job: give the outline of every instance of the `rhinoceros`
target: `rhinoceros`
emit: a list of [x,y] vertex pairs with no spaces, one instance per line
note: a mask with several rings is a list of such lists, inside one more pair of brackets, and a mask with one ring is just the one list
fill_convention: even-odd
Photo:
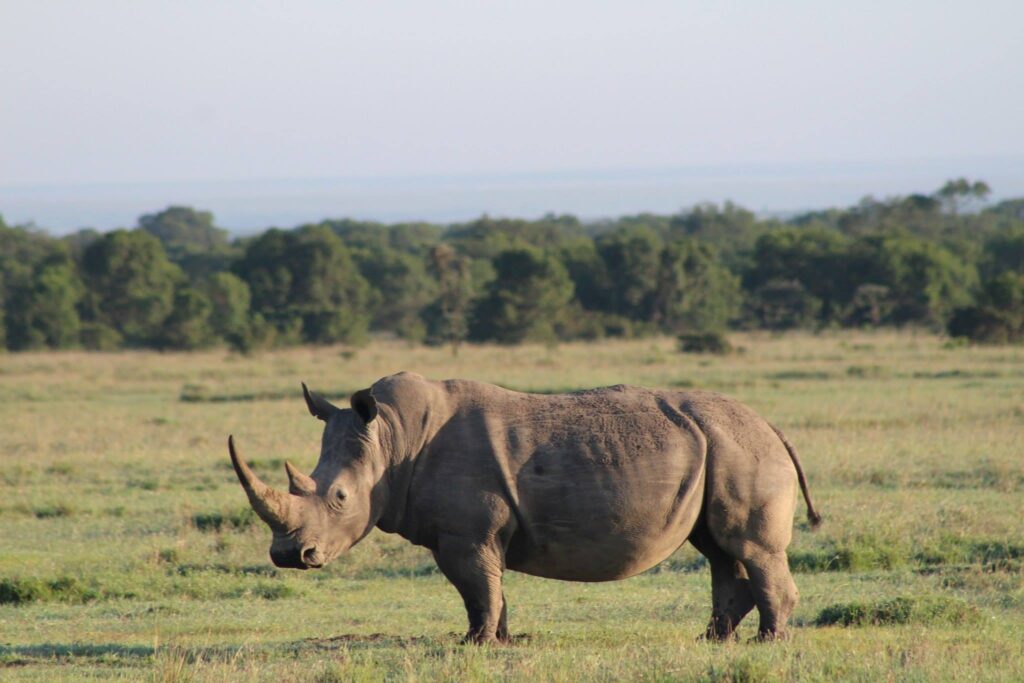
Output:
[[697,391],[661,391],[622,385],[557,395],[528,394],[466,380],[430,381],[412,372],[388,376],[350,397],[351,408],[340,409],[302,385],[309,412],[325,423],[319,462],[308,476],[287,461],[288,493],[271,488],[252,472],[228,438],[232,464],[255,512],[274,532],[269,554],[276,567],[318,569],[349,549],[376,527],[431,550],[439,568],[462,596],[470,625],[465,641],[482,644],[509,639],[502,576],[506,569],[554,579],[589,582],[624,579],[653,567],[689,540],[710,563],[713,607],[704,637],[717,641],[733,637],[740,622],[756,605],[760,616],[758,639],[781,638],[799,597],[787,561],[799,483],[812,527],[819,523],[795,449],[781,433],[744,404],[719,394]]

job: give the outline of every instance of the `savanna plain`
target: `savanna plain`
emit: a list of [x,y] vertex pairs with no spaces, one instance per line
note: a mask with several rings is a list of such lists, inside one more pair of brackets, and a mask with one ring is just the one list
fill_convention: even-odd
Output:
[[[466,346],[459,353],[380,340],[361,348],[317,347],[239,355],[227,352],[23,353],[0,356],[0,680],[267,680],[659,680],[755,681],[796,680],[1024,680],[1024,349],[965,347],[924,333],[734,334],[739,352],[724,356],[681,354],[671,338],[522,347]],[[802,595],[787,642],[755,645],[756,613],[743,623],[737,642],[712,644],[697,640],[711,611],[708,565],[688,544],[652,571],[626,581],[601,584],[564,583],[508,573],[506,587],[513,644],[484,648],[458,645],[466,621],[461,601],[425,551],[378,530],[321,572],[276,570],[268,559],[269,531],[252,515],[227,458],[226,437],[231,433],[262,479],[283,488],[285,458],[309,472],[318,458],[321,424],[306,413],[299,381],[337,400],[403,368],[434,378],[469,377],[525,391],[552,392],[619,383],[714,390],[736,396],[783,429],[797,448],[825,525],[811,532],[800,501],[789,560]]]

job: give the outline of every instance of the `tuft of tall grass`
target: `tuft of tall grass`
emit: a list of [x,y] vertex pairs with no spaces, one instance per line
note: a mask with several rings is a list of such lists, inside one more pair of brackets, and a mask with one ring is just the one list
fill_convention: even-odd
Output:
[[981,617],[978,608],[962,600],[942,595],[932,596],[903,596],[875,602],[856,602],[833,604],[821,610],[814,622],[818,626],[840,625],[847,626],[919,624],[926,625],[941,623],[961,624],[975,622]]
[[213,532],[219,532],[227,529],[240,530],[246,529],[256,524],[257,518],[253,510],[249,507],[244,507],[230,512],[218,511],[194,514],[191,519],[192,524],[198,531]]
[[69,505],[63,502],[54,504],[41,506],[34,508],[33,513],[37,519],[43,519],[69,517],[74,513],[73,508]]
[[85,586],[81,581],[73,577],[63,576],[49,580],[34,578],[6,578],[0,579],[0,604],[21,605],[34,602],[55,602],[78,603],[90,602],[100,597],[100,593],[96,589]]
[[885,539],[869,534],[865,534],[843,541],[830,540],[824,547],[808,550],[796,550],[789,553],[790,568],[796,572],[834,572],[838,571],[857,572],[894,569],[908,564],[910,553],[906,547],[890,539]]

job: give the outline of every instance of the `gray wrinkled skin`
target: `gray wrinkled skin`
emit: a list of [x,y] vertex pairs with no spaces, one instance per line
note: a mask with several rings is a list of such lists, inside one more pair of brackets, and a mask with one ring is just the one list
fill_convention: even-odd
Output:
[[818,523],[795,452],[782,434],[741,403],[714,393],[661,391],[619,386],[551,396],[524,394],[481,383],[458,380],[436,382],[408,372],[384,378],[352,397],[352,409],[340,409],[306,390],[309,412],[325,422],[320,459],[310,477],[288,464],[289,493],[275,491],[258,480],[230,445],[235,468],[254,508],[274,532],[270,555],[276,565],[303,569],[323,566],[366,536],[375,526],[431,550],[442,572],[461,593],[470,619],[467,640],[479,643],[508,639],[502,572],[507,569],[560,580],[603,581],[623,579],[652,568],[688,540],[710,561],[713,604],[707,638],[728,639],[745,615],[757,606],[760,618],[759,638],[781,638],[798,597],[787,562],[798,485],[803,489],[812,526]]

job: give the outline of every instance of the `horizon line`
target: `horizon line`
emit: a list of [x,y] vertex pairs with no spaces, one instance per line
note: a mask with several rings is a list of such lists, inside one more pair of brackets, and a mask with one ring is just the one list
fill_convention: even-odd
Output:
[[1005,154],[980,154],[866,159],[781,161],[715,162],[674,165],[638,166],[580,167],[558,169],[449,171],[406,173],[388,173],[357,175],[269,175],[203,178],[127,179],[33,181],[0,183],[0,190],[31,190],[123,186],[127,187],[283,183],[338,183],[371,184],[386,182],[422,182],[519,180],[571,178],[614,178],[619,176],[693,174],[721,171],[796,171],[814,168],[829,168],[839,171],[955,163],[1024,163],[1024,152]]

